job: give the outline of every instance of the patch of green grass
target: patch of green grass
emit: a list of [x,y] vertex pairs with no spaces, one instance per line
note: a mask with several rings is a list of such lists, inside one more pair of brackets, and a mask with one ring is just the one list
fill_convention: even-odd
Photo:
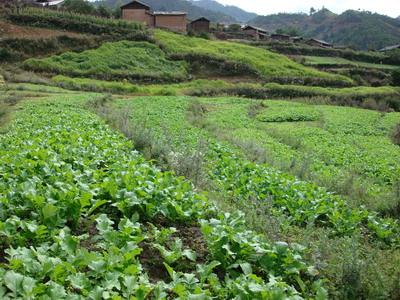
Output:
[[305,64],[313,66],[324,65],[330,66],[329,65],[335,66],[333,65],[342,66],[352,66],[368,68],[381,69],[385,69],[392,70],[398,68],[398,66],[392,65],[373,63],[364,62],[356,61],[352,61],[344,58],[336,57],[330,57],[310,56],[303,56],[299,57],[305,59]]
[[[155,38],[162,46],[168,54],[178,57],[185,58],[196,56],[209,57],[247,66],[263,79],[278,79],[290,81],[297,80],[307,81],[307,79],[314,80],[325,80],[340,83],[344,85],[352,84],[352,80],[347,77],[321,72],[294,62],[282,55],[271,52],[267,50],[238,43],[206,40],[172,33],[160,30],[156,30],[154,34]],[[207,58],[203,61],[207,64]]]
[[181,81],[187,78],[188,76],[186,63],[181,61],[172,61],[166,58],[164,52],[156,45],[145,42],[119,41],[121,42],[106,43],[97,49],[89,50],[79,53],[68,52],[61,55],[42,59],[30,59],[24,62],[24,68],[35,71],[60,74],[81,77],[87,77],[110,80],[130,80]]

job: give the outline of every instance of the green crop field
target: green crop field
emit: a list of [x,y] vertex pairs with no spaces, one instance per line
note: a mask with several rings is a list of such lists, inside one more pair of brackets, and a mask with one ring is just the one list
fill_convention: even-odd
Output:
[[251,299],[324,297],[325,292],[314,268],[303,259],[304,251],[301,247],[284,243],[270,243],[260,236],[245,228],[243,216],[240,212],[229,214],[220,213],[204,196],[195,192],[189,182],[169,172],[162,172],[132,149],[132,144],[120,134],[112,130],[96,116],[84,109],[84,103],[102,97],[97,94],[43,94],[41,100],[25,104],[23,109],[18,112],[7,134],[0,137],[1,171],[0,189],[1,209],[0,228],[2,259],[0,265],[0,290],[3,298],[83,298],[144,299],[150,297],[155,299],[178,298],[231,298],[238,295]]
[[[351,263],[346,260],[359,254],[348,254],[348,246],[365,252],[365,259],[374,260],[370,270],[362,269],[363,277],[359,283],[366,294],[389,295],[396,285],[398,272],[388,268],[388,260],[399,261],[398,250],[381,251],[379,245],[382,241],[395,250],[399,241],[399,223],[395,221],[396,193],[395,186],[398,182],[400,154],[398,148],[390,142],[386,134],[400,118],[397,112],[380,118],[377,112],[367,111],[349,125],[343,125],[342,120],[356,113],[356,109],[319,106],[309,107],[301,104],[273,101],[255,102],[234,98],[143,97],[128,101],[124,99],[113,104],[120,110],[128,110],[134,130],[143,130],[143,126],[150,131],[145,134],[148,140],[152,135],[155,143],[150,150],[160,159],[160,152],[166,152],[162,160],[177,171],[181,172],[208,190],[212,199],[226,210],[245,209],[247,222],[271,238],[283,235],[298,243],[306,244],[316,252],[326,248],[325,258],[318,259],[318,264],[326,265],[320,270],[331,279],[331,293],[342,293],[339,267]],[[329,179],[331,184],[338,182],[357,166],[366,166],[352,175],[356,186],[358,181],[366,185],[371,197],[377,196],[380,203],[371,203],[367,206],[357,202],[356,194],[337,196],[312,183],[315,174]],[[280,109],[287,119],[287,112],[282,110],[289,107],[292,112],[297,110],[307,116],[319,116],[317,121],[275,122],[267,122],[259,116],[269,115],[269,108],[275,117]],[[294,164],[292,169],[310,160],[310,168],[303,168],[304,175],[309,176],[309,182],[304,182],[270,167],[285,169],[285,163]],[[369,278],[364,272],[380,275],[385,280],[369,287]],[[249,109],[254,106],[261,107],[259,113],[250,119]],[[278,135],[280,128],[287,134],[294,133],[283,141]],[[204,160],[199,170],[187,173],[188,164],[193,171],[197,169],[199,156]],[[374,181],[376,169],[381,169],[382,175]],[[363,128],[361,121],[371,123],[368,130]],[[343,158],[343,163],[339,160],[348,149],[354,149]],[[383,210],[387,216],[382,219],[377,212]],[[306,131],[296,139],[295,131]],[[344,135],[338,132],[343,126],[347,127]],[[365,245],[365,238],[372,240]],[[262,161],[254,164],[249,160]],[[323,240],[330,235],[331,241]],[[379,154],[380,160],[373,160]],[[380,255],[388,255],[387,260]],[[185,163],[187,156],[191,161]]]
[[187,68],[185,63],[172,61],[167,59],[162,51],[155,45],[145,42],[138,42],[122,41],[113,43],[105,43],[100,48],[93,50],[88,50],[81,53],[76,53],[68,52],[61,55],[43,59],[30,59],[24,62],[24,67],[30,70],[75,76],[86,77],[91,77],[103,79],[151,80],[152,79],[162,81],[177,81],[187,79]]
[[385,69],[392,70],[398,68],[398,66],[392,65],[372,63],[363,62],[357,61],[353,61],[346,59],[338,57],[331,57],[309,56],[300,56],[300,58],[304,58],[305,60],[305,64],[312,66],[325,65],[330,66],[328,65],[339,66],[351,66],[367,68],[380,69]]

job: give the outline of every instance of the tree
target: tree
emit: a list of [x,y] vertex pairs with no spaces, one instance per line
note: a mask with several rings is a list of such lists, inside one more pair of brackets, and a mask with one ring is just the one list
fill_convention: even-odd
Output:
[[95,14],[96,12],[96,10],[93,5],[88,2],[89,1],[81,0],[67,0],[63,3],[62,8],[68,11],[73,12],[84,14]]
[[316,11],[314,7],[311,7],[310,9],[310,13],[308,14],[313,15],[315,12],[316,14]]
[[241,31],[241,25],[239,24],[230,24],[228,27],[228,31],[231,32],[237,32]]
[[276,32],[277,34],[281,34],[288,35],[293,37],[294,36],[300,36],[302,35],[300,31],[296,28],[291,26],[283,28],[281,28],[277,29]]
[[400,86],[400,68],[393,70],[392,73],[392,84],[395,86]]
[[97,14],[102,17],[109,18],[112,16],[113,12],[111,9],[103,4],[100,4],[97,9]]

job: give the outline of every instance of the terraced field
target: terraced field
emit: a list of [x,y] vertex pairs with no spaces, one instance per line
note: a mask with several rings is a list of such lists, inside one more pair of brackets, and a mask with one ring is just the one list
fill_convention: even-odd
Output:
[[325,66],[334,66],[338,67],[349,66],[369,68],[376,69],[385,69],[392,70],[398,68],[398,66],[391,65],[385,64],[369,63],[365,62],[353,61],[347,59],[335,57],[308,56],[301,56],[298,58],[304,58],[305,60],[305,64],[312,66],[324,65]]
[[[323,72],[263,48],[234,42],[203,39],[159,30],[150,31],[135,23],[55,11],[26,8],[9,12],[7,21],[22,27],[31,26],[90,34],[97,40],[81,46],[67,39],[61,48],[57,41],[29,41],[29,47],[20,43],[1,46],[0,53],[7,63],[0,66],[0,92],[0,299],[288,299],[400,299],[400,147],[400,91],[386,65],[376,71],[375,65],[365,74],[353,74],[353,67],[339,74]],[[342,51],[360,58],[389,58],[382,54]],[[71,48],[77,51],[60,53]]]
[[144,81],[148,80],[163,81],[181,81],[187,79],[188,75],[186,64],[182,61],[178,62],[172,61],[166,58],[164,53],[156,46],[147,42],[138,42],[123,41],[112,43],[105,43],[100,48],[93,50],[88,50],[81,53],[73,53],[69,52],[43,59],[30,59],[24,62],[24,67],[29,70],[74,76],[89,77],[112,80],[140,80]]
[[248,68],[248,73],[253,73],[263,79],[286,81],[293,81],[306,82],[310,80],[331,82],[331,84],[344,85],[349,85],[353,82],[347,77],[318,71],[314,69],[303,66],[292,61],[286,57],[266,50],[237,43],[217,41],[210,41],[198,38],[190,38],[180,35],[160,30],[155,30],[155,38],[161,45],[167,54],[177,58],[189,60],[199,60],[206,64],[214,60],[224,62],[228,65],[233,64],[238,69],[243,68]]

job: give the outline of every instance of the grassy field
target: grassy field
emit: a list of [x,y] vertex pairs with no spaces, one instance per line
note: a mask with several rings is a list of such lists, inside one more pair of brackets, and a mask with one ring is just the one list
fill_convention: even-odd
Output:
[[330,57],[310,56],[300,56],[297,58],[304,59],[304,64],[312,66],[324,65],[329,66],[351,66],[367,68],[378,69],[382,69],[393,70],[400,67],[399,66],[384,64],[370,63],[366,62],[354,61],[338,57]]
[[29,70],[83,77],[90,77],[104,79],[135,80],[176,81],[180,81],[188,78],[187,68],[185,62],[180,62],[168,60],[160,49],[155,45],[145,42],[138,42],[122,41],[113,43],[105,43],[100,48],[79,53],[66,52],[59,56],[54,56],[43,59],[30,59],[24,62],[24,67]]
[[[234,98],[143,97],[128,100],[115,101],[116,113],[108,115],[110,122],[122,121],[124,132],[140,145],[140,150],[163,165],[191,179],[200,188],[207,191],[213,201],[223,210],[244,209],[249,226],[264,233],[271,241],[277,239],[307,245],[312,254],[312,261],[320,267],[319,271],[329,279],[328,285],[331,296],[341,298],[362,297],[369,298],[396,298],[398,294],[398,282],[399,270],[394,267],[400,259],[400,254],[396,245],[399,241],[399,224],[390,217],[381,219],[377,211],[398,205],[396,198],[379,198],[380,208],[371,203],[366,209],[356,198],[335,195],[322,188],[278,171],[270,165],[283,169],[282,161],[293,163],[293,153],[303,153],[289,170],[293,171],[307,159],[314,159],[314,169],[304,168],[304,177],[318,172],[331,180],[340,179],[336,173],[338,169],[345,173],[348,163],[367,167],[374,158],[364,149],[360,156],[356,153],[369,142],[368,149],[374,148],[380,159],[368,170],[359,170],[369,174],[353,174],[355,183],[357,179],[368,187],[371,182],[377,188],[390,194],[398,173],[399,152],[386,135],[399,118],[399,114],[389,114],[375,125],[372,119],[380,113],[365,111],[373,117],[359,117],[366,123],[371,122],[369,132],[355,121],[347,127],[347,138],[335,131],[341,131],[342,119],[356,112],[349,108],[307,107],[303,104],[273,101],[255,102]],[[290,107],[291,111],[299,110],[304,115],[325,115],[326,123],[319,119],[313,122],[297,122],[284,111],[283,120],[275,118],[269,123],[261,116],[276,115],[285,107]],[[314,129],[318,134],[292,136],[284,140],[274,134],[280,129],[288,135],[292,129],[300,131],[304,128]],[[345,163],[337,160],[345,153],[354,141],[365,144],[354,146],[354,150],[344,157]],[[381,169],[384,174],[374,182],[373,168]],[[399,216],[395,211],[385,210],[386,215]],[[131,121],[131,130],[125,125],[127,116]],[[306,141],[309,149],[302,146],[302,140]],[[324,154],[326,161],[316,160]],[[319,149],[313,154],[311,145]],[[360,264],[360,260],[368,263]]]
[[237,65],[241,64],[248,67],[249,71],[264,79],[274,80],[279,78],[283,81],[296,81],[296,79],[300,81],[315,80],[324,80],[343,85],[348,85],[352,83],[350,79],[343,76],[335,75],[318,71],[314,69],[306,67],[292,61],[285,56],[274,53],[267,50],[237,43],[218,41],[211,41],[198,38],[192,38],[160,30],[156,30],[154,34],[155,39],[159,42],[168,54],[177,57],[195,60],[197,56],[205,63],[213,59],[231,62]]

